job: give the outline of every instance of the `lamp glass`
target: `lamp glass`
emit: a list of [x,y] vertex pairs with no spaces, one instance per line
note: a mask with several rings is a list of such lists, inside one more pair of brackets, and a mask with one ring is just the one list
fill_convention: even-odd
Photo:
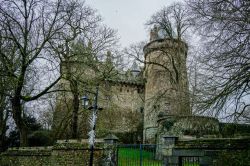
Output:
[[82,97],[82,106],[86,109],[89,104],[89,102],[88,95],[87,97],[86,95]]

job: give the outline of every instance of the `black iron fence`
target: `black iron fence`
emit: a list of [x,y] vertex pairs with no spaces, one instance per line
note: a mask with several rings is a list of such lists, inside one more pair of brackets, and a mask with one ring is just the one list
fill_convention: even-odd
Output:
[[180,156],[179,159],[180,160],[179,163],[180,166],[199,166],[200,164],[200,162],[199,157],[191,156],[183,157],[185,156]]

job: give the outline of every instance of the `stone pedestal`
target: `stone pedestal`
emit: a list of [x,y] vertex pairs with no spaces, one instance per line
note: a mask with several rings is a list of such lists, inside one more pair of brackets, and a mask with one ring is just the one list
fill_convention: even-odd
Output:
[[111,134],[108,135],[108,136],[104,138],[104,154],[103,159],[102,166],[112,166],[117,164],[117,143],[118,139],[115,135]]
[[175,144],[178,139],[178,137],[174,136],[164,136],[163,139],[164,139],[164,143],[162,147],[162,154],[165,156],[172,156],[172,149],[175,145]]

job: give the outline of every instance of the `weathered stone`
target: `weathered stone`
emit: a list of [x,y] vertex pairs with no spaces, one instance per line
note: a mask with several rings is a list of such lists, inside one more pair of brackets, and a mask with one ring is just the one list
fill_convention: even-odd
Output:
[[[90,153],[88,145],[79,143],[63,143],[61,144],[56,144],[55,146],[48,148],[33,148],[28,147],[16,149],[10,149],[4,153],[1,154],[0,159],[0,165],[5,166],[61,166],[84,166],[88,165],[89,159],[89,155]],[[104,153],[104,149],[103,144],[96,146],[94,152],[94,164],[95,166],[99,166],[103,155]]]
[[250,138],[244,138],[240,139],[232,138],[211,138],[209,139],[199,139],[186,141],[182,140],[177,141],[172,149],[172,155],[165,155],[164,158],[165,165],[174,165],[172,164],[181,165],[184,161],[188,166],[188,164],[192,165],[194,160],[198,164],[202,166],[213,166],[230,165],[235,166],[233,165],[242,166],[249,165],[250,153]]
[[188,115],[191,113],[190,110],[188,91],[187,75],[186,66],[187,46],[184,42],[172,39],[157,39],[159,40],[154,40],[149,43],[144,47],[144,51],[146,64],[144,72],[144,76],[146,80],[145,88],[145,92],[144,131],[144,141],[154,143],[158,127],[157,120],[158,115],[162,112],[171,115]]

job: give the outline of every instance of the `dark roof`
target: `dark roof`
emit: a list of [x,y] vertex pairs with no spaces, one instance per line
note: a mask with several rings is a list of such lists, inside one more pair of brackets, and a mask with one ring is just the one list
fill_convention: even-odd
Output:
[[131,71],[136,71],[140,72],[141,71],[137,63],[135,62],[137,61],[134,61],[131,67]]
[[105,140],[119,140],[118,137],[112,134],[108,134],[104,139]]

